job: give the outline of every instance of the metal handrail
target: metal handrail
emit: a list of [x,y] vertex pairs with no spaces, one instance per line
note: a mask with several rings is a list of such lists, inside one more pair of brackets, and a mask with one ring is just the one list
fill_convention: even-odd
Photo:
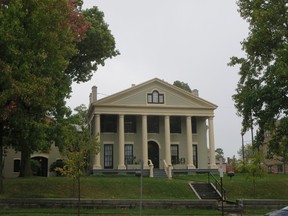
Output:
[[[214,187],[215,186],[217,191],[221,194],[222,199],[225,200],[226,196],[226,191],[222,185],[222,189],[221,186],[221,184],[211,172],[208,172],[208,183],[214,183]],[[211,181],[210,177],[210,175],[212,179]],[[211,182],[212,180],[213,182]]]

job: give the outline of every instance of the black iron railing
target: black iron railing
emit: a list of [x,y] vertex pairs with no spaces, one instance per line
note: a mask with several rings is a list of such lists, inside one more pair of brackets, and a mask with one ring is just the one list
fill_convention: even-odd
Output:
[[223,201],[227,200],[226,199],[226,191],[223,186],[219,181],[212,173],[208,172],[208,183],[212,183],[215,187],[218,192],[219,192],[221,196]]

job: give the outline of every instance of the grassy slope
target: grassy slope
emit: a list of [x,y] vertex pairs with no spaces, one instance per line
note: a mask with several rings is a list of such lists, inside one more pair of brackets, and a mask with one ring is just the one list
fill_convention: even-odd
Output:
[[[256,180],[256,187],[255,191],[251,180],[246,178],[246,176],[238,174],[231,179],[226,176],[223,179],[224,188],[226,188],[228,199],[232,200],[239,199],[251,199],[255,198],[268,199],[287,199],[288,195],[288,175],[266,175],[265,177]],[[64,177],[51,177],[49,178],[37,177],[31,178],[4,179],[4,186],[5,192],[0,198],[16,197],[23,198],[23,197],[64,198],[73,197],[73,184],[71,179]],[[83,198],[100,199],[140,199],[140,177],[128,176],[109,175],[103,176],[99,176],[83,177],[81,182],[82,184],[82,191],[81,193]],[[207,181],[207,175],[178,175],[171,180],[143,177],[143,199],[197,199],[187,184],[188,181]]]
[[232,179],[226,178],[224,182],[228,197],[232,199],[284,199],[288,199],[288,175],[276,174],[268,174],[263,177],[256,180],[256,187],[254,188],[253,184],[251,179],[247,178],[245,175],[232,177]]

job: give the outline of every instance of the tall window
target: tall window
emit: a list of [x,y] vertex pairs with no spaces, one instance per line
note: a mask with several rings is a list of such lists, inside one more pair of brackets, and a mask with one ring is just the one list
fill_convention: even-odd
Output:
[[159,116],[147,116],[147,127],[148,127],[147,129],[148,133],[159,133]]
[[105,144],[104,147],[104,168],[113,168],[113,145],[111,144]]
[[196,168],[198,168],[198,146],[195,144],[193,144],[192,148],[193,146],[193,163]]
[[20,170],[21,160],[19,159],[14,159],[13,173],[14,172],[20,172]]
[[125,144],[124,148],[125,156],[125,164],[133,164],[133,145],[131,144]]
[[197,133],[197,118],[196,117],[192,117],[191,119],[192,123],[192,133],[195,134]]
[[101,115],[101,121],[100,119],[101,123],[101,132],[109,132],[116,133],[117,131],[117,122],[118,122],[117,120],[118,116],[116,115]]
[[125,133],[136,133],[136,116],[132,115],[125,115],[124,118],[124,129]]
[[170,132],[173,133],[181,133],[181,116],[170,116]]
[[277,165],[277,169],[278,173],[283,173],[283,165],[281,164],[282,165]]
[[158,91],[154,90],[152,93],[148,93],[147,96],[147,101],[148,103],[159,104],[163,104],[164,102],[164,94],[160,94]]
[[172,144],[171,147],[171,163],[174,164],[178,164],[179,162],[179,146],[176,144]]

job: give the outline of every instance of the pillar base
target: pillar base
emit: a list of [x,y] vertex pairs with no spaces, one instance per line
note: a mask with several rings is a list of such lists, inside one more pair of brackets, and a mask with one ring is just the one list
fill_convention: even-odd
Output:
[[93,168],[93,169],[98,170],[102,169],[102,166],[100,165],[95,165],[94,163]]
[[143,165],[143,169],[150,169],[150,167],[147,163],[147,165]]
[[187,169],[196,169],[196,167],[192,164],[188,164],[187,167]]
[[121,170],[126,169],[126,166],[124,165],[118,165],[118,169]]

